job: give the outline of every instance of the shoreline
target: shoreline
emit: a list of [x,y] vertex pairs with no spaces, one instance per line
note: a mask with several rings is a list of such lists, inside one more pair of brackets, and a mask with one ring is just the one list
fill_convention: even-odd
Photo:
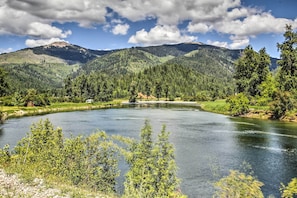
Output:
[[[1,120],[2,124],[6,120],[12,118],[17,118],[27,116],[33,116],[42,115],[61,112],[67,112],[78,111],[91,110],[113,108],[120,108],[124,106],[131,105],[139,105],[144,106],[158,104],[180,105],[187,106],[193,106],[198,107],[202,110],[208,112],[231,116],[228,112],[224,111],[216,111],[209,108],[205,108],[205,105],[197,102],[185,101],[167,101],[163,100],[155,101],[138,101],[134,103],[129,103],[131,102],[120,100],[115,100],[115,101],[100,103],[89,104],[85,103],[67,103],[67,105],[62,103],[57,107],[53,106],[53,107],[49,106],[45,107],[37,107],[26,109],[27,107],[22,108],[15,110],[12,112],[7,111],[3,111]],[[269,120],[273,121],[275,119],[271,119],[271,112],[264,110],[252,110],[246,114],[240,116],[238,117],[256,119]],[[297,114],[293,116],[286,116],[281,119],[276,121],[288,122],[292,122],[297,123]]]

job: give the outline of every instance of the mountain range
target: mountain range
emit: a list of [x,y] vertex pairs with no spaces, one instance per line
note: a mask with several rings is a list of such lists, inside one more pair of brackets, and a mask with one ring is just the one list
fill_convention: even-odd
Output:
[[[185,43],[170,45],[166,45],[143,47],[134,47],[126,49],[110,50],[92,50],[64,42],[56,42],[48,45],[32,48],[28,48],[13,52],[4,54],[0,54],[0,67],[4,68],[8,73],[8,82],[13,85],[13,91],[31,88],[35,88],[39,90],[44,90],[62,87],[64,79],[68,76],[75,76],[83,72],[87,74],[93,72],[101,72],[114,77],[134,73],[140,72],[147,68],[160,66],[164,64],[175,64],[181,67],[190,68],[199,72],[200,74],[219,78],[231,77],[234,70],[234,61],[239,58],[242,51],[242,49],[234,50],[208,45],[201,43]],[[271,70],[276,68],[277,59],[271,57]]]

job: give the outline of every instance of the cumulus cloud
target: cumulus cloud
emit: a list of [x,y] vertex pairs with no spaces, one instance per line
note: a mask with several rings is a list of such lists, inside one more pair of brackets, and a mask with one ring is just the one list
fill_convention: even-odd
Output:
[[207,40],[207,44],[216,46],[226,48],[230,47],[229,46],[227,42],[225,42],[215,41]]
[[113,27],[112,32],[113,34],[117,35],[121,34],[119,35],[126,35],[130,26],[127,24],[117,24],[117,25]]
[[31,36],[37,37],[48,38],[58,37],[59,38],[67,38],[69,34],[70,35],[73,33],[69,30],[65,32],[64,32],[60,29],[47,24],[45,24],[38,22],[33,22],[29,24],[27,34]]
[[55,42],[68,42],[59,38],[51,38],[49,39],[27,39],[26,41],[26,45],[29,47],[35,47],[39,46],[48,45]]
[[8,53],[13,51],[13,49],[11,48],[4,49],[0,48],[0,54],[4,53]]
[[164,26],[158,25],[150,30],[149,32],[143,29],[139,31],[137,31],[135,35],[131,36],[128,42],[130,43],[137,44],[149,45],[166,44],[180,43],[185,42],[189,42],[196,41],[197,37],[185,35],[181,34],[180,30],[175,26]]
[[37,0],[11,0],[6,2],[10,8],[28,13],[33,16],[41,19],[50,21],[67,22],[77,22],[82,27],[89,27],[95,24],[105,23],[105,16],[107,12],[105,7],[107,6],[105,1],[91,0],[47,0],[43,1]]
[[190,22],[187,28],[189,32],[204,33],[209,32],[212,28],[213,27],[206,25],[208,24],[202,23],[193,24]]
[[[249,43],[250,38],[265,33],[282,33],[286,24],[291,24],[293,28],[297,28],[297,18],[294,20],[274,17],[271,12],[267,12],[255,7],[244,7],[240,0],[188,0],[184,1],[176,0],[124,0],[56,0],[0,0],[0,34],[7,34],[27,36],[31,37],[29,44],[33,38],[37,39],[36,43],[40,41],[48,40],[52,38],[65,39],[72,34],[71,30],[63,30],[53,26],[55,22],[62,23],[69,22],[73,22],[84,28],[93,28],[98,24],[103,25],[104,30],[108,31],[116,35],[126,35],[130,29],[129,22],[138,22],[150,19],[156,20],[156,26],[150,30],[140,29],[129,39],[129,43],[141,44],[145,45],[194,41],[198,38],[189,35],[212,32],[230,36],[231,43],[227,46],[231,48],[242,47]],[[183,33],[178,28],[181,23],[188,23]],[[225,46],[225,43],[208,41],[219,46]]]

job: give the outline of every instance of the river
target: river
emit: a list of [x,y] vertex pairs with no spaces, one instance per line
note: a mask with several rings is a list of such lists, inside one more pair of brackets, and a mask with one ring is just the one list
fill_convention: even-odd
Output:
[[55,127],[61,127],[65,136],[84,134],[89,134],[98,130],[102,130],[111,135],[116,134],[129,137],[139,138],[140,131],[143,126],[146,119],[150,120],[154,133],[154,138],[160,132],[163,124],[166,125],[167,131],[171,131],[170,140],[175,146],[176,161],[178,166],[178,176],[182,179],[181,190],[191,198],[198,197],[212,197],[214,190],[212,186],[213,182],[228,174],[230,169],[241,169],[242,165],[246,162],[252,166],[252,170],[258,179],[265,184],[262,188],[265,196],[272,195],[276,197],[280,197],[279,189],[281,181],[286,184],[294,177],[297,177],[297,124],[259,120],[243,118],[234,118],[222,115],[201,111],[195,108],[189,107],[135,107],[131,108],[109,109],[57,113],[39,116],[25,117],[7,120],[2,126],[0,133],[0,146],[2,147],[6,144],[13,146],[29,131],[32,123],[47,118],[52,122]]

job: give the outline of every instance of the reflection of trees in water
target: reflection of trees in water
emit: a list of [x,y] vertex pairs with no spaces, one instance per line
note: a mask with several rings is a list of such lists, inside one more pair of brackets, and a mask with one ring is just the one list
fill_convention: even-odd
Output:
[[4,135],[3,134],[3,129],[1,127],[1,123],[0,126],[0,136]]
[[247,145],[252,145],[250,144],[256,145],[260,144],[261,145],[266,145],[269,141],[269,135],[262,132],[268,132],[269,130],[269,125],[261,120],[256,120],[244,118],[230,118],[232,121],[235,128],[239,133],[236,133],[236,137],[239,141],[239,142],[244,144]]
[[229,118],[231,119],[236,130],[240,132],[236,134],[236,137],[240,143],[247,145],[252,145],[257,146],[257,145],[266,147],[270,147],[273,149],[279,149],[283,151],[297,152],[297,132],[296,134],[297,128],[297,124],[280,122],[269,121],[265,120],[261,120],[242,118]]

